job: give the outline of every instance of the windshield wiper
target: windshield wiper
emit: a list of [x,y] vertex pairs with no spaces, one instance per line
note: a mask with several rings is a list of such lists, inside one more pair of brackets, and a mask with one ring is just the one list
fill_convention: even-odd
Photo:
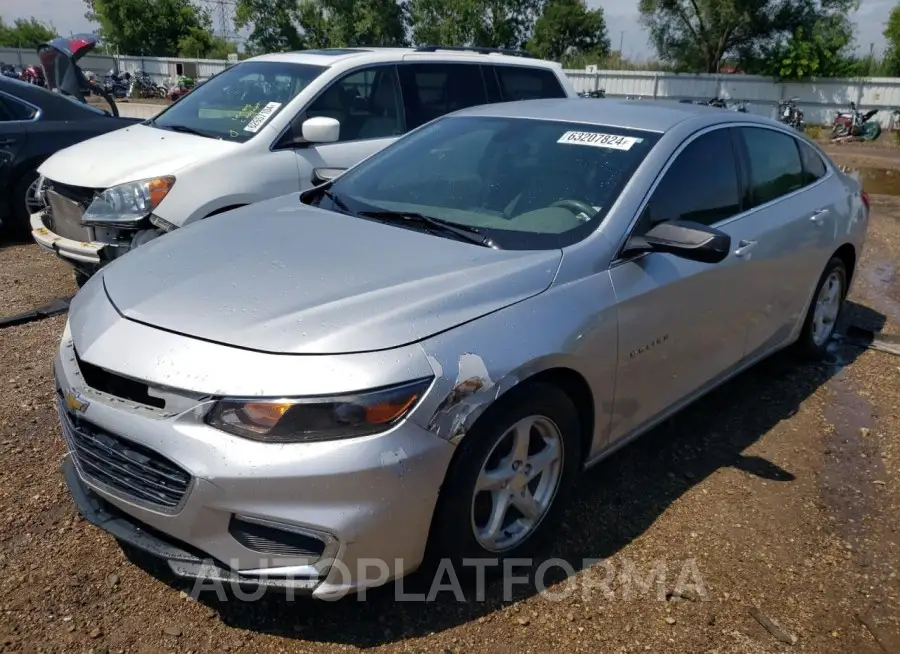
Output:
[[377,220],[396,221],[419,225],[432,230],[452,234],[459,239],[485,247],[496,248],[494,242],[475,227],[455,224],[441,219],[414,212],[379,210],[375,211],[363,211],[357,212],[360,216],[373,218]]
[[342,211],[348,213],[352,213],[346,204],[335,194],[329,190],[323,190],[322,192],[324,196],[328,197],[331,202]]
[[[190,134],[208,138],[216,138],[221,140],[221,137],[212,136],[210,134],[185,125],[180,125],[176,124],[174,125],[164,125],[163,128],[176,132]],[[158,126],[154,122],[154,126]]]

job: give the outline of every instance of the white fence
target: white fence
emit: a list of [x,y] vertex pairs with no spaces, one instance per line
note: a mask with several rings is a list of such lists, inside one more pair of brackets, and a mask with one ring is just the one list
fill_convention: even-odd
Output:
[[852,100],[862,110],[878,109],[877,118],[887,127],[894,107],[900,108],[900,78],[824,79],[801,83],[777,83],[767,77],[735,74],[679,74],[638,71],[605,70],[593,72],[569,70],[565,71],[579,92],[604,89],[608,98],[679,99],[704,100],[720,97],[730,101],[744,101],[748,103],[748,111],[771,117],[779,100],[794,98],[803,111],[807,124],[830,124],[837,112],[848,108]]
[[[900,106],[900,78],[823,79],[801,83],[777,83],[767,77],[733,74],[678,74],[642,71],[604,70],[593,72],[582,70],[567,70],[566,74],[571,78],[578,91],[605,90],[608,97],[615,98],[633,97],[646,99],[703,100],[718,97],[731,101],[746,101],[750,112],[773,117],[778,100],[793,98],[804,112],[807,124],[830,124],[837,112],[847,108],[852,100],[863,110],[878,109],[877,118],[887,127],[893,109]],[[79,64],[86,70],[102,74],[112,69],[133,72],[144,69],[159,84],[183,74],[197,78],[209,77],[231,65],[227,60],[209,60],[110,55],[96,53],[83,58]],[[39,63],[35,51],[0,47],[0,62],[22,66]]]

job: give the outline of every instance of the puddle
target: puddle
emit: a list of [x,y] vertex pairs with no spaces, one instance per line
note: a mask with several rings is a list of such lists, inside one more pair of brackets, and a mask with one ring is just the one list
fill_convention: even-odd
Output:
[[900,196],[900,171],[888,169],[865,167],[853,168],[850,172],[858,173],[866,191],[871,194],[878,194],[885,195]]
[[857,392],[843,374],[839,374],[828,384],[831,395],[824,411],[825,421],[833,427],[824,437],[825,457],[824,466],[819,480],[821,497],[835,518],[835,531],[844,539],[858,544],[864,535],[867,520],[876,518],[878,498],[873,480],[884,479],[883,463],[874,438],[874,411],[868,400]]

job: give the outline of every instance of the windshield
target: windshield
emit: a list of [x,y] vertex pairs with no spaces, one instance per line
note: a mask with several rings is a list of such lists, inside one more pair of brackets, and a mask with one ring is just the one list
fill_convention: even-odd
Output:
[[251,62],[236,64],[197,87],[154,119],[151,123],[157,127],[195,132],[201,135],[238,142],[247,141],[256,134],[283,108],[327,68],[320,66],[280,62]]
[[420,214],[458,226],[474,228],[501,249],[547,249],[563,247],[586,237],[599,226],[624,186],[658,138],[658,134],[603,126],[528,119],[471,116],[467,117],[445,117],[409,135],[340,176],[318,201],[320,207],[354,213],[399,212]]

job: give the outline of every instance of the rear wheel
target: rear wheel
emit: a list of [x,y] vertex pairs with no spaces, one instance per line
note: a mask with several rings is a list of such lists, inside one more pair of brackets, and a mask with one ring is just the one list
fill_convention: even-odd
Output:
[[41,210],[41,203],[36,197],[37,186],[39,178],[38,174],[34,169],[25,173],[14,186],[10,197],[9,220],[4,222],[4,227],[8,234],[17,239],[25,239],[31,232],[30,215]]
[[828,263],[817,285],[797,343],[797,349],[802,356],[812,359],[823,358],[839,321],[848,286],[847,281],[848,277],[846,268],[841,258],[833,257]]

